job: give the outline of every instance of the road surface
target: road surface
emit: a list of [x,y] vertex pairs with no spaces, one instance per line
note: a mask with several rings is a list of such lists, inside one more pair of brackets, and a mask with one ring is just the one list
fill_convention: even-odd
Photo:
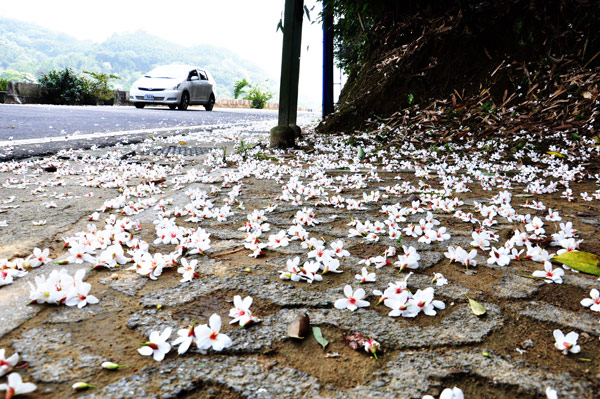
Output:
[[8,140],[11,136],[15,140],[51,137],[58,137],[67,135],[150,129],[170,127],[182,127],[238,123],[277,118],[277,111],[265,110],[216,109],[210,112],[205,111],[202,107],[191,107],[186,111],[170,110],[165,107],[148,107],[141,109],[124,106],[103,107],[87,106],[22,105],[0,105],[0,141]]
[[[277,110],[227,109],[215,109],[209,113],[202,107],[191,107],[186,111],[170,110],[165,107],[148,107],[141,109],[125,106],[67,106],[45,105],[11,105],[1,104],[0,109],[0,160],[3,161],[33,156],[47,155],[65,148],[89,148],[93,146],[107,146],[122,142],[142,141],[147,135],[180,133],[187,131],[211,131],[216,128],[238,128],[242,131],[255,131],[258,124],[264,133],[277,124]],[[298,112],[298,124],[316,119],[315,113]]]

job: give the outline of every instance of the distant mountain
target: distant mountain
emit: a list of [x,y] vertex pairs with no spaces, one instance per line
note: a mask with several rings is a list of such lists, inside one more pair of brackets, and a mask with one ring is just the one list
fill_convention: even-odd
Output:
[[277,79],[249,61],[241,58],[230,50],[210,45],[186,47],[141,31],[124,34],[116,34],[101,43],[82,40],[32,24],[0,17],[0,75],[11,76],[18,76],[17,72],[36,78],[43,72],[70,67],[79,72],[88,71],[118,74],[123,78],[115,82],[115,86],[127,90],[136,79],[159,64],[181,63],[197,65],[205,67],[211,72],[218,84],[220,97],[232,97],[234,81],[244,78],[269,86],[272,91],[276,91]]

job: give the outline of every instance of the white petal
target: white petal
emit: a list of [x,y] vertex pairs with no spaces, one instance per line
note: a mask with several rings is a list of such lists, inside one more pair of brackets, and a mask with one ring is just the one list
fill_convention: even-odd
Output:
[[586,307],[590,307],[591,306],[595,303],[593,299],[589,298],[585,298],[580,302],[582,306]]
[[557,329],[553,331],[553,335],[556,341],[559,342],[563,342],[564,338],[565,338],[563,333],[562,332],[562,331]]
[[235,295],[233,301],[233,303],[235,308],[240,308],[242,305],[242,300],[240,295]]
[[209,320],[209,325],[212,330],[218,333],[220,331],[221,327],[221,318],[220,316],[216,314],[212,314]]
[[348,299],[346,298],[343,298],[336,300],[334,304],[334,307],[338,309],[343,309],[347,308],[348,304]]
[[144,356],[148,356],[152,355],[154,351],[153,350],[151,347],[147,346],[143,346],[139,348],[138,347],[138,352],[142,355]]
[[24,394],[32,392],[36,390],[37,388],[35,384],[31,383],[24,383],[19,386],[18,390],[15,390],[15,394]]
[[248,309],[252,304],[253,300],[253,298],[249,296],[245,297],[242,303],[242,305],[244,309]]
[[353,291],[351,286],[350,285],[346,285],[343,291],[346,297],[348,298],[352,297]]
[[366,307],[370,306],[370,303],[368,301],[362,300],[358,300],[357,303],[356,303],[358,307]]
[[[178,354],[184,354],[189,348],[192,342],[192,339],[184,339],[181,343],[178,348]],[[176,345],[176,341],[172,343],[174,344],[172,345]]]
[[357,300],[361,300],[365,295],[366,294],[364,289],[360,288],[358,288],[354,293],[354,298]]
[[[160,336],[160,341],[163,342],[167,341],[167,340],[170,336],[172,332],[172,331],[171,327],[166,327],[168,328],[165,328]],[[154,340],[153,342],[155,342]]]
[[571,331],[573,332],[570,332],[566,335],[565,340],[566,341],[573,345],[577,343],[576,342],[579,336],[577,332]]

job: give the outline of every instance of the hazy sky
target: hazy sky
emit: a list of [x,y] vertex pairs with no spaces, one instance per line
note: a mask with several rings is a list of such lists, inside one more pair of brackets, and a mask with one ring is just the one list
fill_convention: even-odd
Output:
[[[98,1],[76,0],[0,0],[0,16],[24,21],[69,34],[77,38],[100,42],[115,33],[145,31],[183,45],[196,45],[206,43],[227,48],[259,65],[278,79],[280,74],[282,31],[275,32],[278,21],[282,16],[285,0],[174,0],[170,1],[140,0],[104,0]],[[305,17],[303,24],[300,88],[300,97],[320,104],[321,89],[322,43],[322,32],[320,24],[310,24]],[[317,20],[322,4],[312,0],[304,0],[309,9],[316,4],[310,19]]]

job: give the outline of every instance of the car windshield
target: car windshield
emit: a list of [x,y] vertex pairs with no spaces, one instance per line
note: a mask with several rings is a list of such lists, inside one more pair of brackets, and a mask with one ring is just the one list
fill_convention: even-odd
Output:
[[186,66],[178,65],[172,65],[168,66],[164,66],[158,67],[147,73],[144,77],[151,78],[167,79],[180,78],[186,78],[191,68]]

